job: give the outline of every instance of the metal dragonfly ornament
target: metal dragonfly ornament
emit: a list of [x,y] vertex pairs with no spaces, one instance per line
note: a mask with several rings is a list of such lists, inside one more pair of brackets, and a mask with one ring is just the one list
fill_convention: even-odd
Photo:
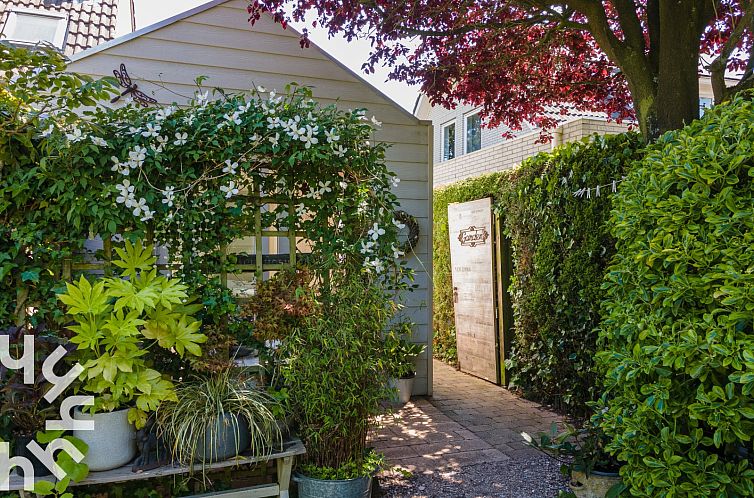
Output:
[[139,90],[137,84],[132,81],[126,69],[125,64],[121,63],[120,66],[120,70],[116,69],[112,71],[120,85],[125,89],[122,93],[111,100],[111,103],[116,103],[123,97],[128,95],[137,103],[147,108],[150,104],[156,104],[157,100],[147,95],[143,92]]

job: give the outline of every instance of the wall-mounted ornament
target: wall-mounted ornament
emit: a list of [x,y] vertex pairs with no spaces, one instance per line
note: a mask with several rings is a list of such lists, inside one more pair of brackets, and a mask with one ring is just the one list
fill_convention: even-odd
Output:
[[114,75],[118,81],[120,86],[126,89],[122,93],[111,100],[111,103],[117,103],[122,97],[129,96],[136,102],[144,107],[147,107],[151,104],[157,104],[157,100],[147,95],[143,92],[139,90],[137,84],[132,81],[126,69],[125,64],[121,63],[119,71],[118,69],[113,70]]
[[418,246],[420,230],[419,224],[415,217],[402,210],[397,210],[394,214],[395,220],[403,226],[398,235],[401,242],[398,249],[407,254],[412,251]]

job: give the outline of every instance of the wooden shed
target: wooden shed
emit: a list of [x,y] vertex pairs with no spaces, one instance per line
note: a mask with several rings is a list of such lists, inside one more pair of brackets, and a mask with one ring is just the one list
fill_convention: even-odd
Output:
[[408,298],[408,314],[417,325],[413,339],[428,346],[418,362],[414,394],[432,394],[431,352],[432,334],[432,263],[430,250],[432,233],[432,165],[431,122],[419,120],[318,47],[300,48],[300,34],[289,28],[284,29],[269,18],[263,18],[253,27],[248,23],[247,4],[244,0],[214,0],[159,23],[144,28],[73,56],[69,68],[73,71],[98,77],[111,75],[123,63],[140,90],[157,99],[160,104],[181,103],[193,96],[196,89],[195,80],[200,75],[207,76],[206,87],[218,87],[230,92],[245,92],[254,85],[281,91],[290,82],[311,86],[316,99],[323,104],[334,103],[344,109],[365,108],[383,124],[375,138],[390,145],[387,154],[388,165],[402,180],[395,189],[403,210],[416,218],[420,227],[420,240],[411,260],[411,266],[415,268],[418,287]]

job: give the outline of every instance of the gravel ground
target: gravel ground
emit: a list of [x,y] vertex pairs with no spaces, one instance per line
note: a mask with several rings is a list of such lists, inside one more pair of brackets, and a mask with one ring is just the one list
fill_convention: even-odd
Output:
[[559,490],[567,490],[566,481],[559,472],[560,464],[546,457],[526,457],[504,462],[488,463],[465,467],[459,470],[436,472],[430,475],[416,474],[409,478],[394,474],[379,477],[381,496],[378,492],[374,495],[386,498],[480,498],[484,497],[505,498],[556,498]]

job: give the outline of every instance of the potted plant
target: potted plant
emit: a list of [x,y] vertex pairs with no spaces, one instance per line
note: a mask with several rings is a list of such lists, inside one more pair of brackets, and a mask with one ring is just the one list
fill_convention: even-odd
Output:
[[148,411],[154,411],[162,401],[177,400],[172,380],[151,366],[146,357],[149,350],[156,346],[169,350],[180,356],[201,354],[200,345],[207,337],[198,332],[201,323],[190,316],[198,307],[189,303],[186,287],[177,279],[170,279],[157,274],[152,246],[143,246],[141,242],[133,244],[127,241],[124,249],[116,248],[119,259],[112,261],[115,266],[122,269],[120,277],[99,278],[92,284],[83,276],[75,283],[67,283],[67,291],[57,297],[67,306],[68,315],[75,324],[68,327],[73,333],[70,341],[77,346],[75,357],[84,367],[76,390],[95,396],[94,406],[74,411],[74,419],[94,420],[95,430],[74,430],[74,435],[88,445],[89,449],[85,462],[93,472],[123,466],[134,458],[136,451],[136,429],[145,426]]
[[398,327],[390,331],[385,337],[385,350],[392,367],[389,372],[390,377],[388,383],[390,388],[397,392],[393,399],[402,405],[407,403],[411,399],[416,372],[414,360],[426,349],[424,345],[413,343],[405,338],[411,335],[413,323],[403,321]]
[[354,271],[332,272],[327,287],[319,290],[311,313],[282,341],[280,371],[287,390],[287,404],[299,434],[307,449],[305,458],[294,477],[301,498],[327,497],[368,497],[370,492],[372,476],[381,464],[380,456],[367,449],[366,439],[375,415],[380,413],[381,401],[390,393],[383,379],[387,360],[384,355],[382,336],[394,311],[394,306],[385,291]]
[[275,403],[265,392],[255,386],[242,369],[228,368],[221,371],[203,375],[177,385],[175,391],[177,399],[161,405],[157,411],[158,434],[169,442],[174,458],[181,463],[192,466],[196,460],[202,464],[225,460],[246,451],[254,455],[265,455],[282,446],[282,436],[270,406]]
[[[3,329],[0,334],[8,336],[13,357],[19,358],[24,356],[23,345],[25,336],[30,335],[34,336],[34,369],[35,375],[33,384],[25,384],[22,370],[8,370],[0,364],[0,378],[3,382],[0,392],[0,412],[9,418],[14,438],[13,443],[15,455],[27,458],[32,462],[35,476],[45,476],[51,474],[50,470],[27,449],[27,445],[33,440],[38,431],[44,431],[46,420],[58,418],[59,407],[57,403],[50,404],[43,398],[50,386],[42,372],[42,364],[47,357],[58,345],[54,338],[44,335],[44,326],[38,326],[34,328],[14,327]],[[19,476],[24,476],[22,467],[17,467]]]
[[561,472],[570,479],[569,485],[576,498],[599,498],[619,496],[625,489],[619,474],[620,465],[616,458],[609,454],[606,449],[609,439],[602,431],[594,418],[579,428],[566,423],[564,431],[558,432],[556,423],[552,425],[550,432],[540,433],[536,439],[526,433],[522,433],[526,443],[561,462]]

